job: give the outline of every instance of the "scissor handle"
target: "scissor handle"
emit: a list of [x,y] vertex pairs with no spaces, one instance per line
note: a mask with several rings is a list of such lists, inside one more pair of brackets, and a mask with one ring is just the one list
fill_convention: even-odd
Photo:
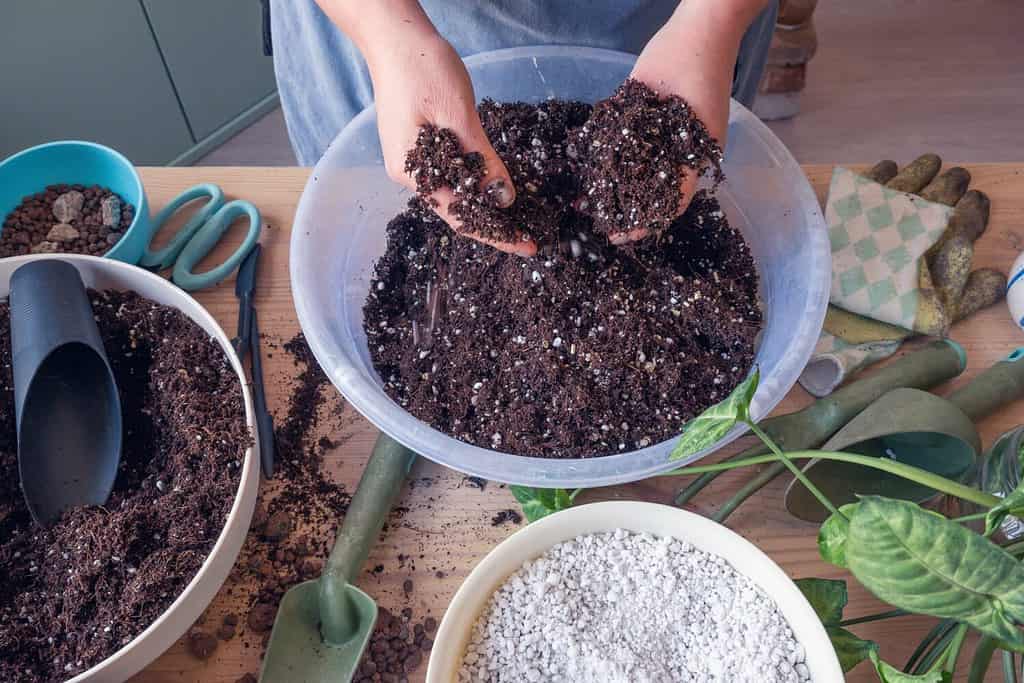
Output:
[[[163,270],[171,267],[191,238],[224,204],[224,194],[219,186],[209,183],[196,185],[182,192],[161,210],[153,220],[150,234],[142,257],[139,263],[143,267]],[[186,204],[202,197],[209,197],[208,202],[189,219],[163,248],[157,251],[149,250],[153,239],[161,227]]]
[[[242,200],[234,200],[224,205],[206,221],[185,245],[174,264],[172,279],[175,284],[188,292],[212,286],[220,282],[231,274],[257,243],[261,226],[261,217],[258,209],[252,203]],[[241,216],[247,217],[249,224],[247,235],[238,249],[221,264],[203,273],[195,273],[192,269],[205,257],[210,253],[233,222]]]

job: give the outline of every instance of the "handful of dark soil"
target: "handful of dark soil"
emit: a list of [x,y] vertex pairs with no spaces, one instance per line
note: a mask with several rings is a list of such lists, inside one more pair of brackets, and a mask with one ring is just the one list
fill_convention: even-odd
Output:
[[76,253],[100,256],[107,252],[119,241],[134,219],[134,207],[110,190],[96,185],[91,186],[59,184],[46,187],[44,191],[23,198],[22,202],[5,217],[0,235],[0,258],[35,253]]
[[628,79],[611,97],[596,104],[588,121],[570,135],[581,159],[583,197],[578,208],[594,219],[593,230],[605,235],[645,229],[655,234],[665,230],[678,215],[681,195],[680,187],[686,173],[700,173],[711,168],[716,180],[721,179],[722,150],[686,103],[678,97],[664,98],[643,83]]
[[463,230],[487,238],[511,242],[528,236],[542,246],[556,242],[572,204],[594,220],[589,229],[603,236],[643,228],[655,233],[663,231],[678,216],[684,174],[712,170],[716,179],[720,178],[721,149],[689,107],[680,97],[663,97],[639,81],[627,80],[612,96],[592,107],[584,103],[552,100],[536,105],[483,101],[479,108],[481,122],[494,148],[508,169],[517,190],[517,199],[509,209],[499,209],[488,192],[483,159],[478,152],[465,153],[453,132],[430,125],[422,127],[415,146],[407,155],[405,169],[416,181],[418,194],[431,205],[437,205],[431,195],[442,187],[451,188],[455,198],[448,208],[463,224]]
[[567,130],[583,125],[590,113],[590,106],[583,103],[551,100],[535,106],[522,103],[500,103],[484,99],[479,108],[481,122],[495,150],[506,165],[517,189],[517,200],[507,209],[498,208],[487,190],[482,156],[477,152],[464,153],[453,131],[427,126],[421,129],[416,145],[407,155],[406,170],[416,179],[418,192],[429,204],[434,204],[431,194],[442,187],[450,187],[456,197],[448,208],[462,223],[465,230],[486,238],[510,242],[526,237],[533,238],[540,246],[557,243],[562,218],[580,193],[579,166],[568,143]]
[[105,507],[72,509],[48,530],[35,526],[23,501],[18,476],[8,304],[0,301],[0,576],[0,681],[63,681],[100,662],[133,639],[163,613],[195,575],[220,534],[236,494],[245,451],[251,444],[239,381],[218,344],[177,309],[157,304],[130,292],[90,292],[94,312],[121,395],[124,430],[122,463],[113,492]]

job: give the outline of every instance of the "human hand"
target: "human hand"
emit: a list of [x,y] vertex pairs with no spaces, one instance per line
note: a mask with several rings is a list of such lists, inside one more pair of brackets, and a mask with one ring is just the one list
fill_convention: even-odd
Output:
[[[643,83],[664,96],[675,95],[686,101],[721,148],[725,148],[733,74],[740,42],[747,27],[765,4],[764,0],[692,0],[680,4],[671,18],[649,41],[637,59],[630,77]],[[684,169],[680,187],[679,216],[686,210],[697,188],[698,173]],[[647,229],[643,228],[609,236],[613,243],[620,244],[642,239],[649,234]]]
[[[474,92],[465,66],[452,47],[438,35],[432,34],[415,41],[387,41],[386,48],[367,57],[374,86],[379,130],[386,170],[393,180],[412,189],[417,188],[414,179],[405,169],[406,153],[414,148],[419,130],[425,123],[452,130],[464,150],[482,154],[485,168],[484,191],[493,198],[499,208],[508,208],[515,201],[515,189],[507,169],[492,147],[481,125],[476,108]],[[432,208],[456,231],[500,250],[526,257],[536,254],[535,242],[528,240],[505,242],[488,239],[464,230],[460,220],[448,209],[456,197],[450,188],[443,187],[430,196],[437,202]]]

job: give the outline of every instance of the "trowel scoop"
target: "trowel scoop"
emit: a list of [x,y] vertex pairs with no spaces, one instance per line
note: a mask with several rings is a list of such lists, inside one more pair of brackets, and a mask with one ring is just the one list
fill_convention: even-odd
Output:
[[288,590],[280,604],[263,663],[260,680],[266,682],[320,683],[350,681],[357,669],[377,618],[377,607],[372,598],[352,584],[361,570],[416,456],[412,452],[381,432],[346,514],[323,572],[319,578],[301,583]]
[[[826,451],[842,451],[895,460],[927,470],[953,480],[963,480],[974,472],[981,447],[981,441],[974,422],[1024,394],[1024,347],[983,372],[966,385],[945,398],[918,389],[902,388],[888,392],[854,418],[821,447]],[[856,501],[859,495],[879,495],[922,503],[937,495],[934,490],[887,473],[849,463],[813,459],[803,468],[809,479],[837,506]],[[786,491],[786,507],[795,517],[821,523],[829,514],[801,483],[794,480]]]
[[122,418],[118,391],[85,288],[76,268],[63,260],[34,260],[15,270],[10,279],[10,310],[13,372],[20,483],[29,510],[36,522],[45,525],[55,521],[67,508],[104,504],[112,489],[120,462],[122,439]]

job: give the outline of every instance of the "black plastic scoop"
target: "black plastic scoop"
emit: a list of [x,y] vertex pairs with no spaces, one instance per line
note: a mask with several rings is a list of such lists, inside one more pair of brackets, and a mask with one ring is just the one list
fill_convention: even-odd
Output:
[[113,487],[121,455],[122,419],[118,392],[85,288],[76,267],[58,259],[35,260],[15,270],[10,279],[10,310],[15,407],[17,427],[19,473],[23,494],[33,518],[42,526],[54,522],[67,508],[105,503]]

